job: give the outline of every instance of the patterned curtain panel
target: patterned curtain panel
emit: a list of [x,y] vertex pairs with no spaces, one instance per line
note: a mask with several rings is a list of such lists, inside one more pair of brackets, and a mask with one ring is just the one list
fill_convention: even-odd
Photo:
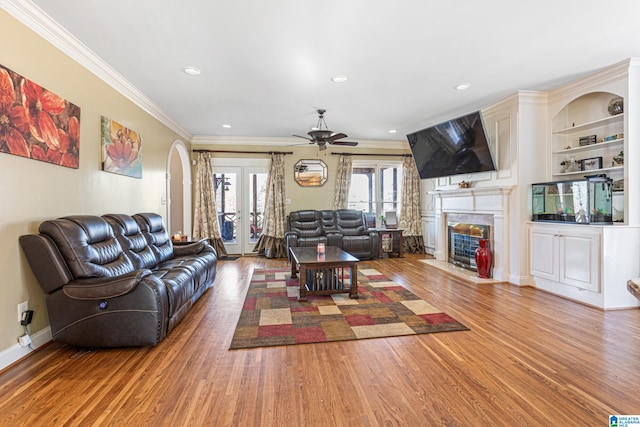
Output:
[[402,206],[399,222],[399,226],[403,229],[403,250],[407,253],[425,253],[424,241],[422,235],[420,205],[420,181],[418,172],[414,161],[411,156],[405,156],[403,162],[403,174],[401,206]]
[[286,245],[284,237],[286,224],[285,205],[285,181],[284,154],[272,154],[271,162],[267,184],[267,188],[265,200],[265,208],[263,226],[263,231],[254,249],[255,252],[268,258],[280,258],[287,257],[286,249]]
[[195,208],[194,217],[194,228],[193,233],[195,239],[208,238],[220,258],[226,257],[227,253],[221,238],[219,230],[213,185],[213,177],[209,153],[198,153],[196,165]]
[[336,175],[336,183],[333,206],[333,210],[344,209],[348,208],[348,200],[352,171],[352,155],[340,155],[339,160],[338,169]]

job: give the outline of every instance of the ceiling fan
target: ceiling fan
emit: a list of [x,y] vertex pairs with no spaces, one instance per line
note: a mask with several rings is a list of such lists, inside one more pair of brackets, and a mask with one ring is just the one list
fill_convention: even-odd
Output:
[[319,150],[325,150],[327,145],[327,144],[349,146],[357,146],[359,142],[341,141],[340,140],[347,137],[347,135],[343,133],[335,133],[329,130],[324,119],[325,109],[318,109],[317,112],[319,116],[317,124],[312,130],[307,133],[308,137],[297,135],[293,135],[293,136],[309,140],[311,144],[317,144]]

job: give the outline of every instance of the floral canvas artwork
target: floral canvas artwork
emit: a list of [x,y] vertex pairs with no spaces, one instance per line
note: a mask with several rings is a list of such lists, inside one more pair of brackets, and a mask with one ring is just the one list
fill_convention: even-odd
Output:
[[137,178],[142,178],[142,139],[139,134],[108,118],[103,116],[102,119],[102,136],[103,170],[109,172],[120,174]]
[[7,153],[72,168],[79,169],[80,123],[80,108],[50,91],[13,71],[0,65],[0,152]]

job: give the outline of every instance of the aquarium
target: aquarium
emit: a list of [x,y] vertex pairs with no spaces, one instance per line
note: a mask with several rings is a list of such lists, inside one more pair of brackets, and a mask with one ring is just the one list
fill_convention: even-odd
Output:
[[584,179],[532,184],[532,221],[541,221],[562,222],[584,224],[608,224],[613,222],[612,207],[612,180],[605,177],[584,178]]

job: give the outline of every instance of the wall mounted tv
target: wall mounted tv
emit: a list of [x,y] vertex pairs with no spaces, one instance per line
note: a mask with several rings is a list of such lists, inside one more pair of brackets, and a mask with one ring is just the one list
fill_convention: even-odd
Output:
[[431,178],[495,170],[495,166],[480,112],[479,111],[406,135],[421,179]]

